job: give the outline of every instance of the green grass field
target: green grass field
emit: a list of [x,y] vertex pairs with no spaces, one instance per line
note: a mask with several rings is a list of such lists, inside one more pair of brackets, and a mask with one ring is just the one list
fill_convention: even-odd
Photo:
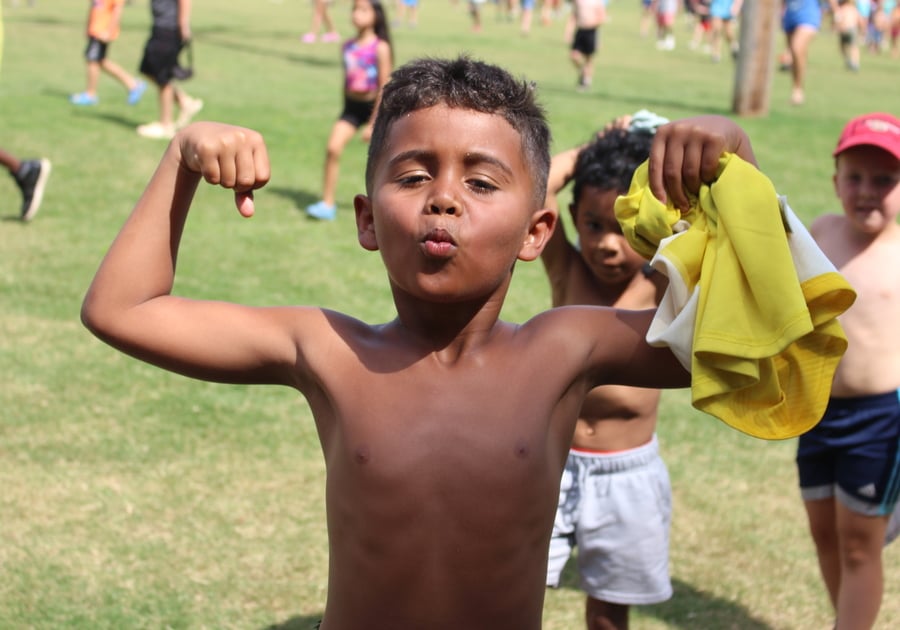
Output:
[[[326,593],[327,547],[323,504],[324,466],[307,404],[293,390],[205,384],[174,376],[121,355],[92,338],[77,320],[81,300],[100,258],[155,168],[165,143],[138,138],[133,127],[157,116],[152,90],[136,108],[125,105],[125,90],[104,76],[99,107],[75,110],[66,97],[84,87],[85,1],[39,0],[35,8],[4,6],[6,35],[0,84],[0,145],[19,156],[47,155],[55,164],[43,207],[31,225],[17,221],[19,197],[11,179],[1,177],[0,374],[0,628],[309,628],[321,613]],[[341,72],[336,44],[301,45],[299,37],[309,25],[309,2],[296,0],[195,0],[194,19],[196,76],[186,88],[207,103],[200,117],[250,126],[265,134],[273,163],[272,184],[257,195],[257,216],[248,222],[237,217],[228,192],[205,187],[199,192],[184,240],[177,289],[181,293],[259,304],[319,303],[376,323],[394,317],[381,260],[357,245],[349,200],[362,189],[365,145],[353,141],[342,158],[338,221],[324,224],[307,221],[300,209],[317,198],[325,140],[339,107]],[[675,489],[671,566],[676,595],[666,604],[634,609],[634,629],[826,629],[831,619],[796,486],[793,440],[773,444],[751,439],[689,408],[687,392],[667,392],[658,433]],[[534,80],[552,123],[555,149],[573,147],[614,116],[646,107],[673,118],[711,112],[729,115],[734,68],[687,49],[688,30],[679,22],[677,50],[664,54],[638,35],[639,1],[612,0],[592,92],[577,93],[560,20],[523,38],[516,24],[496,17],[493,6],[485,6],[484,32],[472,35],[464,1],[430,0],[421,6],[419,27],[394,29],[396,60],[466,51]],[[804,220],[838,209],[831,186],[831,149],[846,118],[868,110],[900,111],[900,60],[865,53],[859,75],[843,70],[835,35],[825,31],[813,42],[806,106],[790,107],[788,76],[775,73],[769,115],[741,121],[752,138],[760,164]],[[519,265],[504,315],[517,322],[549,306],[549,291],[539,263]],[[583,598],[570,565],[562,587],[546,597],[546,630],[580,629]],[[149,26],[148,0],[136,0],[125,12],[122,37],[110,47],[110,57],[135,70]],[[900,628],[900,546],[885,551],[886,587],[879,628]],[[348,0],[337,0],[332,13],[344,34],[350,35]]]

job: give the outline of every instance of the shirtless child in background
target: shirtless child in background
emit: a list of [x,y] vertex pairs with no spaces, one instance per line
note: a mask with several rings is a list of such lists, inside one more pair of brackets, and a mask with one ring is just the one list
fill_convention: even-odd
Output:
[[839,318],[850,343],[835,373],[829,404],[820,423],[799,438],[797,459],[800,487],[822,576],[836,615],[836,630],[871,628],[877,619],[883,592],[882,550],[889,518],[900,497],[900,327],[900,224],[900,119],[884,112],[858,116],[847,123],[834,150],[835,168],[833,184],[843,212],[822,215],[813,222],[810,231],[822,250],[858,292],[855,304]]
[[[559,505],[550,546],[547,584],[556,587],[573,547],[577,547],[581,588],[587,593],[586,622],[588,629],[627,629],[630,605],[657,603],[671,597],[672,591],[668,570],[668,543],[671,508],[671,491],[666,467],[660,456],[655,435],[660,390],[603,384],[588,393],[582,405],[561,485]],[[562,225],[558,225],[541,256],[551,284],[553,306],[581,304],[631,309],[656,308],[665,288],[665,277],[651,269],[624,237],[613,211],[616,197],[627,192],[635,169],[648,158],[656,125],[666,121],[646,112],[621,119],[585,146],[560,153],[552,159],[546,206],[555,208],[557,194],[571,181],[573,185],[570,211],[577,236],[577,246],[567,240]]]

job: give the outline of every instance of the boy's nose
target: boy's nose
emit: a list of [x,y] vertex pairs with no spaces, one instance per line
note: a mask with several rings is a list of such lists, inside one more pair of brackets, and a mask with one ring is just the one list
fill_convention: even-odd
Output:
[[620,236],[612,233],[607,233],[597,240],[597,248],[606,252],[617,253],[621,248],[621,243]]
[[441,204],[433,203],[430,207],[430,212],[433,214],[446,214],[453,215],[457,214],[457,209],[455,204]]
[[461,205],[458,199],[453,195],[443,186],[441,190],[437,190],[428,200],[428,212],[431,214],[441,214],[458,215],[461,209]]

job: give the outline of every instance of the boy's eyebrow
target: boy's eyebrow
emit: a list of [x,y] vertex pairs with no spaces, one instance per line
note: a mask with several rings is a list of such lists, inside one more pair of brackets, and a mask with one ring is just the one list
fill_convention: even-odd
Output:
[[[487,163],[497,167],[504,172],[507,176],[512,177],[513,172],[510,166],[503,161],[489,154],[480,152],[467,152],[464,161],[467,165],[482,163]],[[410,149],[412,150],[402,152],[392,157],[388,161],[388,165],[391,166],[408,160],[421,161],[428,161],[434,158],[435,152],[430,150],[418,149]]]

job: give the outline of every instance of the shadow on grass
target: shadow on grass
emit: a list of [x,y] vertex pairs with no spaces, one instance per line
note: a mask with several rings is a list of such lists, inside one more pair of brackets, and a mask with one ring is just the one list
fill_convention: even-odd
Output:
[[[11,21],[48,26],[58,26],[62,25],[69,26],[80,29],[84,28],[84,20],[72,20],[62,19],[55,16],[35,15],[31,15],[21,12],[16,12],[16,7],[10,7],[6,16]],[[20,7],[21,10],[27,7]]]
[[73,112],[73,116],[79,117],[92,118],[105,121],[130,130],[135,131],[140,122],[133,118],[115,113],[103,111],[103,112],[92,109],[79,108]]
[[[295,52],[288,52],[274,47],[270,48],[264,46],[248,43],[247,38],[229,37],[229,32],[224,29],[215,32],[209,29],[202,32],[202,37],[197,40],[202,47],[219,48],[229,51],[239,51],[260,57],[269,57],[281,59],[290,62],[308,66],[340,68],[340,58],[336,51],[332,58],[323,59],[314,55]],[[297,35],[297,46],[302,46]]]
[[310,615],[304,616],[300,615],[292,617],[282,622],[278,623],[263,628],[260,630],[315,630],[322,619],[322,614]]
[[[663,603],[633,607],[632,617],[638,614],[644,617],[656,618],[674,628],[693,630],[700,628],[704,630],[774,630],[772,626],[763,620],[756,617],[741,604],[703,591],[684,581],[673,577],[672,582],[674,593],[671,599]],[[580,590],[576,559],[573,557],[567,564],[561,576],[559,588]]]
[[740,603],[728,600],[702,591],[687,583],[673,578],[674,595],[669,601],[654,605],[641,607],[641,612],[648,617],[654,617],[674,627],[689,629],[702,628],[709,630],[773,630],[773,627],[763,620],[756,617]]
[[733,114],[729,102],[713,102],[701,96],[683,99],[673,98],[668,95],[655,96],[647,94],[641,94],[632,96],[614,91],[614,86],[596,86],[593,91],[586,94],[577,93],[574,86],[570,87],[541,84],[540,91],[561,94],[570,94],[573,99],[580,99],[586,102],[597,100],[605,101],[609,100],[631,104],[635,111],[639,109],[662,110],[674,109],[691,111],[691,115],[699,115],[703,114],[729,116]]
[[301,211],[305,211],[305,208],[309,205],[316,202],[320,199],[316,194],[293,188],[278,186],[266,186],[265,191],[277,195],[290,201],[294,207]]

